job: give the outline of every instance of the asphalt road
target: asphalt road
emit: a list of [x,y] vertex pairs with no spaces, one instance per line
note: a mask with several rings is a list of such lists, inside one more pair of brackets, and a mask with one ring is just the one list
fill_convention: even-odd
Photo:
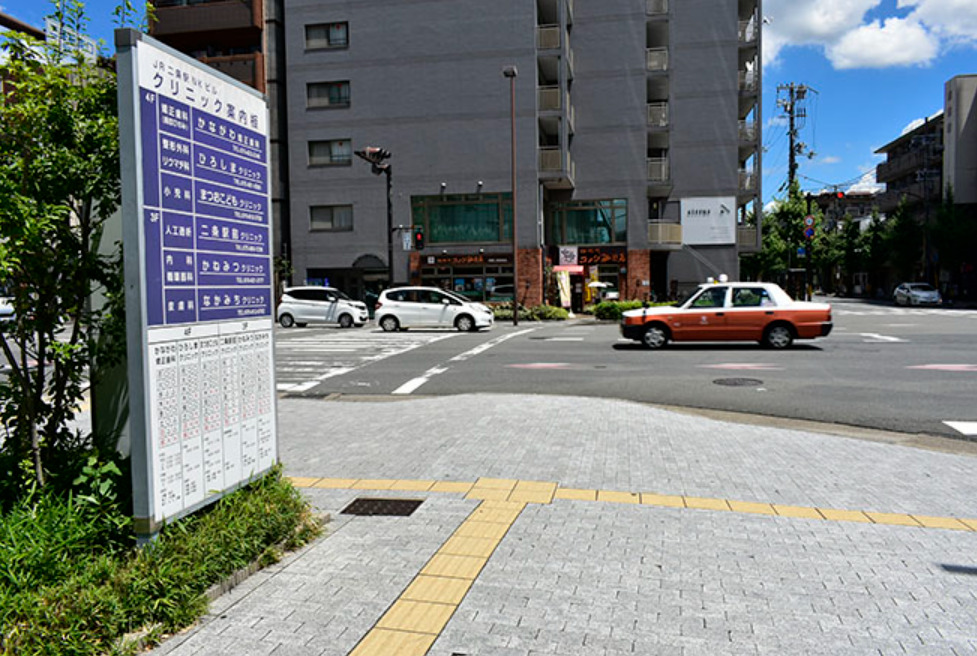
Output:
[[305,395],[445,395],[476,392],[565,395],[627,399],[640,402],[816,421],[900,432],[961,437],[977,419],[977,310],[905,308],[833,298],[835,330],[828,338],[798,342],[786,351],[771,351],[749,343],[674,344],[655,352],[621,338],[616,325],[585,320],[557,323],[500,324],[490,331],[473,334],[431,330],[386,334],[371,326],[357,330],[316,327],[276,331],[278,384],[280,392]]

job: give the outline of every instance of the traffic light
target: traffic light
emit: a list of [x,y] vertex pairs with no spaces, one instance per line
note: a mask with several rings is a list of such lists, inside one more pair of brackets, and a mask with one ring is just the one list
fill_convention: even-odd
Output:
[[835,194],[836,199],[840,200],[844,200],[845,198],[845,192],[841,191],[836,191]]
[[379,147],[367,147],[361,150],[353,151],[357,156],[373,164],[378,164],[391,157],[390,151]]
[[419,251],[424,249],[424,236],[423,227],[415,226],[412,230],[412,241],[414,250]]

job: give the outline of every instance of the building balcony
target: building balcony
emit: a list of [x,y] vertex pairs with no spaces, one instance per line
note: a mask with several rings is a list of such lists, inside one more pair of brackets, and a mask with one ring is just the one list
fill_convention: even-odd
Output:
[[209,2],[195,2],[191,0],[156,0],[155,5],[156,20],[150,22],[150,35],[164,39],[168,36],[192,33],[220,32],[238,30],[261,32],[263,22],[263,7],[262,0],[216,0]]
[[553,189],[573,189],[574,182],[575,167],[569,152],[559,146],[544,146],[538,148],[539,158],[539,177],[545,187]]
[[755,70],[742,70],[738,72],[738,81],[739,91],[742,93],[756,93],[758,85],[758,77]]
[[678,223],[659,221],[649,221],[648,230],[648,239],[650,249],[659,251],[664,250],[680,250],[682,247],[682,225]]
[[646,66],[648,71],[655,72],[663,72],[668,70],[668,48],[664,47],[657,47],[646,49]]
[[648,158],[647,162],[648,166],[648,179],[650,182],[659,183],[670,181],[669,161],[667,157],[658,157],[654,158]]
[[758,230],[756,226],[737,226],[737,248],[739,252],[760,252],[760,248]]
[[647,118],[648,126],[652,128],[667,128],[669,124],[668,102],[647,103]]
[[542,50],[547,50],[560,49],[562,42],[561,36],[564,30],[560,25],[544,25],[537,28],[537,49]]
[[538,111],[559,111],[563,108],[561,100],[563,95],[558,85],[542,86],[538,88]]
[[879,194],[876,198],[879,211],[883,213],[890,213],[897,209],[902,203],[919,207],[929,206],[931,212],[935,212],[937,207],[941,201],[941,179],[935,179],[927,181],[920,181],[902,185],[896,189],[887,187],[886,191]]
[[756,122],[751,120],[738,120],[738,136],[740,141],[752,143],[756,142],[758,133]]
[[655,17],[668,15],[668,0],[646,0],[646,15]]
[[739,183],[739,189],[741,193],[746,192],[751,193],[755,193],[757,188],[757,177],[754,171],[749,169],[739,169],[738,173]]
[[756,43],[758,37],[757,22],[755,17],[748,20],[742,20],[738,22],[738,37],[741,45],[752,45]]
[[887,160],[877,165],[876,176],[878,183],[884,183],[893,181],[911,174],[917,170],[923,169],[928,166],[937,167],[942,166],[942,155],[926,153],[923,149],[893,157],[891,154],[887,155]]
[[261,92],[265,92],[264,58],[262,53],[258,52],[248,54],[199,58],[200,61],[233,78]]

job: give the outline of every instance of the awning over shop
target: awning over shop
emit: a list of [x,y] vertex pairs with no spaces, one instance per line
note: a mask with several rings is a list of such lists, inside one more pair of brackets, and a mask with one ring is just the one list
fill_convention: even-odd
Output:
[[553,272],[559,272],[564,271],[573,274],[582,275],[584,272],[584,267],[581,265],[558,265],[553,267]]

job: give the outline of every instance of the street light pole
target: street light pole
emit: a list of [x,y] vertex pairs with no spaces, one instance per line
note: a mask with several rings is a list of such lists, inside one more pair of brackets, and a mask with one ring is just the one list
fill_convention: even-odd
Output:
[[370,146],[354,152],[357,156],[371,164],[371,170],[374,175],[386,174],[386,198],[387,232],[388,276],[388,289],[394,282],[392,200],[391,193],[392,179],[392,165],[388,162],[384,162],[392,155],[389,151],[382,148]]
[[513,326],[518,326],[518,313],[519,309],[518,296],[519,283],[518,272],[517,206],[516,163],[516,134],[515,111],[515,79],[518,74],[517,68],[513,65],[504,67],[502,73],[510,82],[510,120],[511,142],[511,167],[512,237],[513,281]]

